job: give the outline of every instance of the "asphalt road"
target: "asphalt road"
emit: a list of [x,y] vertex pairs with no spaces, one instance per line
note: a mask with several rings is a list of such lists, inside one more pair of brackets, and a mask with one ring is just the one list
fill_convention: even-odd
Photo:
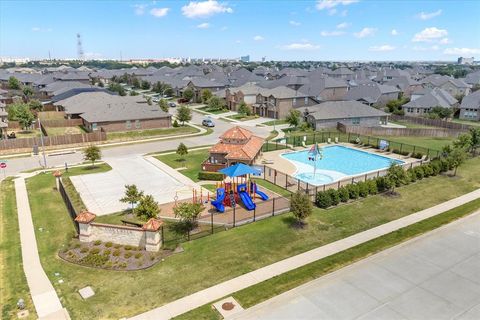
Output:
[[[109,158],[120,157],[124,157],[129,155],[136,156],[154,152],[158,152],[176,149],[179,143],[182,142],[190,148],[200,146],[213,144],[217,142],[220,135],[233,126],[234,124],[217,119],[215,119],[215,125],[214,132],[208,135],[155,141],[151,142],[130,144],[118,146],[102,147],[102,155],[103,159],[108,161]],[[41,153],[37,156],[8,159],[5,172],[0,168],[0,180],[7,176],[12,176],[24,171],[42,167],[43,161],[43,157]],[[83,162],[83,156],[81,152],[77,152],[72,154],[56,155],[47,155],[47,166],[52,167],[61,166],[65,164],[72,165]],[[264,137],[268,136],[269,130],[265,128],[250,126],[246,128],[254,132],[254,134]],[[202,119],[206,117],[196,112],[192,112],[193,118],[191,122],[195,124],[201,124]],[[176,112],[172,107],[171,113]]]
[[373,256],[365,260],[313,281],[273,298],[240,313],[230,319],[254,320],[311,319],[412,319],[425,320],[456,319],[480,319],[480,212],[477,213],[424,236]]

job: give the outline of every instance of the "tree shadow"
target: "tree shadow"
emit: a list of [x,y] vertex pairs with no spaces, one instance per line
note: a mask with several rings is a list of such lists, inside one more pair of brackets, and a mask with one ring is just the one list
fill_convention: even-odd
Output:
[[292,216],[286,216],[281,218],[282,222],[286,224],[289,227],[293,229],[299,230],[304,229],[307,225],[308,224],[304,221],[299,220]]

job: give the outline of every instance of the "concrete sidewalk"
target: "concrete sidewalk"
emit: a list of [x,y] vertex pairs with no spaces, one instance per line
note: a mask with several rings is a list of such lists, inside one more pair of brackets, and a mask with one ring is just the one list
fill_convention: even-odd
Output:
[[62,306],[57,294],[43,269],[41,264],[36,241],[34,227],[25,182],[25,178],[35,174],[28,174],[14,180],[15,186],[18,217],[22,254],[23,267],[34,305],[39,319],[70,319],[67,311]]
[[404,217],[326,245],[289,258],[280,261],[208,288],[131,318],[137,320],[143,319],[147,320],[155,320],[169,319],[229,295],[233,293],[292,270],[345,250],[410,225],[437,215],[476,199],[480,198],[480,189],[477,190],[435,206]]

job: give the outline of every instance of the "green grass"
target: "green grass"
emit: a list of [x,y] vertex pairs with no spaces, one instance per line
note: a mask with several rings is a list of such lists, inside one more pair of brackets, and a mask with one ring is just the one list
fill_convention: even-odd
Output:
[[465,120],[457,119],[453,119],[450,121],[457,123],[469,125],[474,126],[480,126],[480,121]]
[[273,120],[261,123],[264,125],[267,126],[279,125],[287,124],[288,123],[285,119],[282,119],[278,120],[273,121],[275,120]]
[[407,136],[409,137],[388,137],[387,140],[400,143],[409,144],[431,149],[438,150],[442,150],[443,147],[453,142],[454,138],[453,137],[449,138],[424,137],[413,137]]
[[16,137],[18,139],[29,138],[38,137],[41,135],[40,130],[36,129],[35,130],[31,130],[23,131],[24,130],[15,131]]
[[216,185],[214,184],[203,184],[202,187],[210,191],[211,192],[215,193],[217,188],[216,189]]
[[157,159],[163,162],[169,166],[175,169],[180,168],[186,168],[179,171],[184,175],[196,182],[199,181],[198,177],[198,173],[201,169],[201,164],[204,160],[208,158],[209,154],[208,149],[204,149],[200,150],[190,151],[187,156],[183,159],[175,153],[156,156]]
[[258,118],[257,117],[256,115],[252,115],[248,116],[244,114],[238,114],[234,115],[228,116],[226,118],[239,121],[246,121],[254,119]]
[[177,135],[190,134],[199,132],[200,131],[196,128],[187,125],[184,126],[161,129],[139,130],[130,131],[122,132],[113,132],[107,133],[107,140],[131,140],[140,138],[155,137],[172,136]]
[[[414,224],[346,250],[309,264],[234,293],[233,296],[244,308],[249,308],[261,302],[287,291],[367,257],[447,224],[473,213],[480,208],[480,199],[478,199],[436,216]],[[176,320],[187,320],[220,319],[219,314],[208,304],[174,318]]]
[[260,186],[270,190],[284,197],[289,197],[291,194],[291,192],[272,183],[268,181],[261,179],[254,179],[256,183]]
[[0,296],[1,316],[2,319],[14,319],[18,310],[16,304],[20,298],[24,299],[26,303],[26,308],[30,314],[27,319],[36,319],[36,314],[30,294],[23,268],[20,241],[17,211],[14,184],[12,180],[5,180],[0,185],[0,284],[1,292]]
[[402,121],[398,120],[400,121],[388,121],[391,123],[401,125],[407,127],[405,128],[410,128],[415,129],[413,128],[430,129],[436,129],[437,127],[413,123],[406,121]]
[[221,114],[229,112],[229,110],[228,109],[214,110],[209,110],[209,107],[207,106],[205,106],[200,108],[194,109],[196,110],[203,111],[203,113],[217,114]]
[[[116,319],[146,311],[200,290],[286,258],[329,243],[432,206],[474,190],[480,187],[480,158],[469,160],[458,170],[458,177],[436,176],[397,189],[401,196],[396,198],[390,198],[380,195],[374,196],[329,210],[315,209],[313,214],[307,220],[309,227],[303,230],[290,228],[292,217],[288,214],[274,217],[182,244],[184,252],[167,258],[150,269],[132,272],[115,272],[103,270],[93,270],[63,262],[57,258],[57,252],[70,240],[74,233],[73,225],[58,192],[54,190],[54,177],[50,174],[42,174],[26,180],[42,264],[48,276],[54,281],[54,272],[60,272],[65,282],[61,285],[55,282],[54,286],[73,319],[89,318],[93,314],[102,319]],[[77,290],[88,285],[92,286],[97,295],[84,302],[79,296]],[[71,169],[68,175],[86,173],[82,170]],[[42,226],[43,232],[37,231]]]

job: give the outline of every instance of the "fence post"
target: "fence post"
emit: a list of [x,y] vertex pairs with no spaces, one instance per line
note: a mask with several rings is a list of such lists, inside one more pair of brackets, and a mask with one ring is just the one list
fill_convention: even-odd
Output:
[[340,179],[337,184],[337,190],[341,189],[340,188],[340,183],[341,185]]
[[412,155],[413,154],[415,154],[416,147],[414,144],[413,149]]
[[430,150],[431,149],[427,148],[427,152],[426,156],[427,160],[429,158]]
[[253,220],[255,223],[256,219],[256,205],[254,208],[253,216]]
[[190,230],[188,230],[187,233],[187,240],[190,241]]
[[288,176],[289,175],[285,174],[285,189],[289,190],[288,189]]
[[403,143],[401,143],[400,146],[400,153],[402,153],[403,145]]
[[324,132],[322,132],[322,141],[320,142],[324,143]]
[[211,234],[215,233],[214,232],[213,221],[213,209],[211,212]]
[[300,181],[301,180],[297,179],[297,191],[300,191]]
[[347,144],[348,143],[350,142],[350,132],[348,132]]
[[316,144],[316,132],[314,132],[313,137],[313,144]]
[[367,174],[365,174],[365,178],[364,181],[367,181]]
[[233,208],[233,227],[237,226],[236,225],[236,205],[234,205]]
[[278,170],[274,169],[274,184],[276,185],[277,171]]
[[164,227],[162,224],[161,229],[161,236],[162,244],[166,243],[165,242],[164,233]]
[[272,203],[273,203],[272,208],[272,216],[276,215],[275,214],[275,201],[276,197],[274,197]]

